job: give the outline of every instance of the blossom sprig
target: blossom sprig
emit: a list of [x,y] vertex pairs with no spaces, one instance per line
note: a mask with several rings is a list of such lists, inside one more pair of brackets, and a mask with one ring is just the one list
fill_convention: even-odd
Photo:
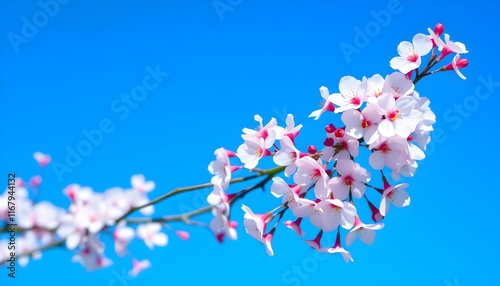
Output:
[[[340,114],[344,126],[335,127],[332,123],[325,127],[326,134],[318,134],[319,139],[323,138],[323,148],[320,152],[311,144],[307,151],[302,151],[294,144],[301,139],[298,133],[290,139],[273,117],[265,126],[261,117],[256,114],[255,119],[260,123],[256,130],[248,134],[248,128],[244,128],[244,143],[238,147],[237,155],[247,168],[255,168],[264,157],[272,156],[275,164],[286,167],[285,178],[275,177],[271,188],[272,194],[281,200],[295,218],[284,223],[301,237],[305,234],[301,227],[305,219],[320,231],[313,240],[305,240],[308,245],[322,252],[341,253],[346,262],[352,261],[351,254],[340,245],[342,231],[346,233],[346,243],[349,247],[358,235],[365,244],[372,244],[375,239],[375,231],[385,227],[381,220],[388,215],[390,206],[405,207],[411,203],[407,190],[410,184],[404,183],[397,184],[401,176],[413,178],[418,167],[418,161],[425,159],[425,153],[436,118],[429,106],[429,99],[421,96],[415,89],[415,84],[424,77],[442,71],[455,70],[460,77],[466,79],[459,70],[468,64],[467,59],[460,59],[460,55],[468,52],[461,42],[452,42],[446,33],[444,42],[440,37],[445,27],[439,23],[428,35],[420,33],[414,36],[412,42],[403,41],[397,47],[399,55],[390,61],[390,66],[399,71],[383,76],[378,74],[360,79],[349,76],[341,77],[338,88],[339,92],[331,93],[325,85],[320,88],[320,94],[324,101],[321,109],[311,112],[310,116],[316,120],[331,113]],[[247,217],[251,216],[254,221],[258,221],[259,228],[246,227],[247,232],[265,245],[268,254],[273,255],[270,240],[263,240],[269,219],[253,213],[249,206],[243,206]],[[337,231],[336,243],[333,247],[325,249],[320,246],[323,233]],[[358,201],[367,201],[374,225],[364,223],[357,208],[365,206]],[[361,163],[360,148],[367,148],[370,152],[367,162],[372,171]],[[452,53],[456,53],[450,63],[432,71],[433,67]],[[369,183],[379,173],[382,187],[374,187]],[[426,66],[419,72],[423,57],[433,51]],[[374,189],[370,197],[378,196],[378,202],[370,201],[366,195],[369,189]],[[392,184],[385,175],[387,171],[391,171]],[[287,118],[294,119],[290,113]]]
[[[460,70],[468,65],[468,60],[459,56],[468,53],[464,43],[451,41],[450,35],[444,34],[444,25],[438,24],[426,34],[419,33],[412,38],[412,42],[404,41],[397,46],[398,55],[388,62],[395,71],[386,75],[377,74],[359,79],[349,76],[340,78],[337,92],[332,93],[324,86],[319,87],[320,95],[324,102],[320,109],[311,112],[309,117],[315,118],[338,115],[343,125],[328,124],[314,140],[324,145],[303,142],[300,132],[304,126],[296,123],[293,115],[289,113],[283,125],[272,117],[265,125],[262,116],[254,115],[257,128],[243,128],[241,137],[244,142],[234,151],[220,147],[214,151],[215,158],[206,168],[212,176],[209,183],[176,188],[151,200],[149,196],[156,188],[156,184],[140,174],[131,176],[130,188],[114,187],[98,193],[89,187],[72,184],[62,190],[71,204],[66,208],[60,208],[49,202],[37,200],[43,176],[37,175],[28,180],[16,179],[16,203],[20,211],[16,214],[20,265],[26,265],[30,259],[40,259],[43,251],[56,247],[63,247],[74,254],[73,260],[89,270],[101,269],[112,264],[110,247],[119,257],[130,256],[133,268],[128,273],[134,277],[152,265],[148,259],[140,260],[131,253],[129,245],[138,242],[150,249],[166,246],[170,240],[167,231],[171,231],[182,240],[189,239],[190,234],[166,223],[177,222],[209,229],[217,241],[236,240],[238,224],[232,212],[235,203],[257,189],[265,189],[269,182],[271,195],[279,201],[274,209],[266,212],[255,212],[244,203],[241,207],[244,213],[243,224],[248,234],[263,244],[267,253],[272,256],[274,252],[272,245],[275,234],[283,225],[292,230],[309,246],[321,252],[341,255],[346,263],[354,261],[347,248],[357,240],[369,245],[374,243],[377,231],[385,227],[383,221],[392,207],[405,208],[410,205],[409,184],[397,182],[403,177],[413,177],[430,141],[436,117],[430,107],[430,100],[420,95],[415,86],[422,78],[443,71],[454,70],[460,78],[466,79]],[[206,206],[185,213],[155,216],[155,205],[174,196],[210,188]],[[6,252],[9,234],[7,200],[7,190],[0,198],[0,236],[0,265],[7,262],[10,254]],[[37,151],[33,156],[42,170],[52,161],[49,155]],[[328,232],[336,232],[334,246],[326,246],[322,235]],[[260,169],[263,160],[272,161],[276,166],[269,169]],[[314,237],[307,235],[304,230],[304,224],[316,229]],[[208,222],[192,219],[207,213],[212,214]],[[239,189],[234,185],[254,180],[258,182]],[[108,235],[112,238],[112,245],[106,245],[101,238]],[[309,143],[307,150],[300,150],[298,143]],[[367,208],[370,217],[363,217],[360,208]],[[431,53],[425,67],[421,68],[424,58]],[[453,55],[452,60],[437,68],[438,63],[448,60]],[[250,174],[240,176],[246,169]]]
[[[57,247],[63,247],[74,253],[72,261],[80,264],[90,271],[110,266],[113,262],[106,254],[106,246],[101,238],[107,235],[112,238],[114,251],[118,257],[131,256],[133,267],[129,274],[134,277],[144,270],[152,266],[148,259],[140,261],[129,251],[129,245],[135,241],[141,241],[150,249],[167,246],[169,239],[165,231],[171,231],[182,240],[189,240],[189,232],[176,229],[166,223],[179,222],[191,225],[212,228],[213,224],[209,225],[190,219],[215,210],[214,206],[210,205],[185,213],[154,217],[154,205],[177,195],[215,186],[213,182],[176,188],[153,199],[148,199],[148,194],[156,188],[154,181],[147,181],[142,174],[131,176],[131,188],[126,189],[119,187],[109,188],[102,193],[96,192],[91,188],[74,184],[67,186],[63,191],[70,201],[68,209],[59,208],[47,201],[35,202],[32,198],[35,190],[40,184],[33,186],[19,178],[16,182],[16,195],[17,205],[21,211],[16,214],[17,224],[15,231],[19,236],[17,242],[19,246],[16,256],[21,266],[26,266],[30,259],[40,260],[43,251]],[[231,184],[236,184],[260,178],[259,182],[230,195],[227,201],[228,207],[253,190],[261,188],[279,172],[285,168],[279,166],[269,170],[254,169],[255,174],[244,177],[231,178],[226,181],[216,181]],[[0,264],[6,263],[11,254],[7,252],[8,234],[12,227],[7,224],[8,218],[7,199],[8,195],[7,190],[0,197],[1,206],[0,211],[0,234],[7,233],[7,239],[0,239],[0,244],[5,246],[0,252]],[[129,217],[136,212],[145,217]],[[233,230],[236,235],[236,222],[232,221]],[[42,170],[50,161],[45,164],[39,164]],[[215,171],[212,164],[209,170]],[[43,154],[47,159],[51,156]],[[38,163],[39,154],[35,158]],[[240,168],[234,167],[233,171]]]

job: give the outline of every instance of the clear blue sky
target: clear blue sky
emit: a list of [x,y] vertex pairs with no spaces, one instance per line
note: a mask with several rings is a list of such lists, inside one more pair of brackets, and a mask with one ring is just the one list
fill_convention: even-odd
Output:
[[[216,10],[213,1],[63,1],[44,12],[38,1],[0,1],[0,175],[13,170],[26,179],[39,171],[31,156],[35,150],[49,153],[57,163],[66,164],[67,148],[75,148],[85,137],[84,133],[108,122],[111,130],[70,172],[58,173],[49,167],[45,170],[42,198],[65,208],[69,203],[61,191],[67,184],[76,183],[90,186],[99,192],[114,186],[128,187],[131,174],[141,173],[158,184],[153,196],[176,187],[209,181],[207,165],[213,158],[213,150],[221,146],[234,150],[241,142],[241,128],[256,126],[252,116],[258,112],[267,120],[274,116],[282,123],[287,113],[292,113],[305,126],[298,145],[321,144],[326,120],[314,121],[306,116],[317,107],[320,99],[318,88],[324,84],[334,92],[341,77],[392,73],[388,60],[397,55],[396,44],[441,22],[452,38],[468,45],[470,66],[463,70],[468,79],[464,82],[452,72],[425,78],[415,88],[429,98],[437,119],[435,141],[427,158],[410,182],[411,206],[405,209],[392,209],[373,247],[356,243],[351,248],[355,264],[345,264],[340,256],[317,256],[294,233],[283,227],[279,228],[274,241],[275,257],[268,257],[263,247],[238,227],[239,240],[219,244],[206,229],[177,227],[191,231],[191,239],[185,243],[170,233],[169,246],[149,251],[141,241],[132,244],[132,251],[137,257],[150,259],[153,266],[134,280],[122,280],[121,273],[131,267],[131,259],[116,259],[109,244],[107,253],[115,262],[110,268],[90,273],[71,261],[72,253],[62,250],[46,251],[41,261],[31,261],[28,267],[19,269],[15,281],[7,277],[7,269],[0,270],[0,285],[192,285],[216,283],[220,285],[441,285],[496,285],[497,264],[500,253],[496,231],[499,195],[495,180],[498,176],[497,121],[500,81],[494,49],[497,45],[500,4],[491,0],[480,3],[417,1],[306,1],[220,0]],[[156,68],[162,72],[158,82],[132,109],[121,98],[143,84],[143,78]],[[207,191],[175,198],[157,207],[157,214],[179,213],[179,205],[198,207]],[[257,192],[244,199],[257,213],[269,210],[278,202],[268,193]],[[370,33],[364,43],[354,42],[358,30]],[[347,57],[340,47],[348,44],[357,49]],[[237,206],[232,214],[242,222],[242,213]]]

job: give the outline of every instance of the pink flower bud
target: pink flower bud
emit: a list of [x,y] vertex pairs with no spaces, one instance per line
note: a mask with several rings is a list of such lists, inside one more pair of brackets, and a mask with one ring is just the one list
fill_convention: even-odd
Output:
[[29,182],[32,187],[36,188],[40,185],[42,181],[42,177],[38,175],[33,177],[32,177]]
[[336,129],[334,125],[333,124],[329,124],[325,127],[325,131],[328,133],[333,133]]
[[338,139],[343,138],[345,133],[346,132],[342,129],[336,129],[334,133],[335,137]]
[[317,152],[317,148],[313,145],[309,145],[308,148],[308,153],[313,155],[314,154],[318,153]]
[[179,231],[175,231],[176,235],[183,240],[188,240],[190,236],[189,232],[183,231],[177,230]]
[[333,138],[329,137],[327,138],[326,138],[323,144],[325,145],[323,146],[332,147],[334,143],[334,142]]
[[434,32],[438,38],[444,31],[444,25],[440,23],[439,23],[437,24],[436,24],[434,28]]
[[[459,68],[464,68],[468,66],[468,60],[464,58],[461,58],[457,60],[456,65]],[[445,66],[444,67],[445,70],[453,70],[453,64],[451,63]]]

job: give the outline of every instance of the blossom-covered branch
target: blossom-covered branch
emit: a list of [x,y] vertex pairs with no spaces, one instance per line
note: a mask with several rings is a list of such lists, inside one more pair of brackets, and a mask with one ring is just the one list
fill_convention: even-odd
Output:
[[[88,270],[103,268],[111,264],[100,236],[109,234],[113,239],[115,252],[119,256],[131,255],[127,246],[136,238],[143,241],[150,249],[168,244],[167,231],[172,231],[181,239],[189,239],[187,231],[175,229],[167,223],[176,222],[209,228],[219,242],[237,239],[237,223],[231,219],[231,210],[235,203],[253,190],[263,188],[271,180],[270,193],[280,201],[272,210],[256,214],[247,204],[240,205],[244,213],[243,223],[247,233],[262,243],[269,255],[275,255],[272,246],[273,238],[283,219],[285,227],[295,231],[300,238],[305,237],[304,223],[317,234],[302,240],[309,246],[321,252],[341,255],[346,262],[353,261],[351,254],[343,245],[350,246],[358,237],[364,244],[373,244],[375,233],[384,227],[383,219],[387,216],[391,207],[406,207],[410,204],[409,183],[398,183],[402,177],[413,177],[430,141],[436,118],[430,107],[430,100],[417,92],[415,86],[422,78],[445,71],[454,70],[460,78],[466,79],[460,70],[468,65],[468,60],[460,57],[468,52],[463,43],[451,41],[449,34],[443,34],[445,26],[438,24],[426,34],[418,33],[410,41],[402,41],[397,48],[398,55],[389,61],[390,67],[397,70],[384,76],[378,74],[358,79],[348,75],[340,79],[337,92],[332,93],[325,85],[318,89],[324,101],[321,108],[310,113],[315,120],[330,115],[331,121],[312,142],[305,142],[300,135],[303,124],[296,125],[294,116],[289,114],[283,127],[272,117],[266,125],[260,115],[254,115],[258,128],[243,128],[243,143],[233,152],[221,147],[214,151],[215,160],[209,163],[208,170],[212,175],[210,183],[178,188],[150,200],[147,194],[156,188],[154,182],[145,180],[144,175],[133,175],[129,190],[117,187],[98,193],[87,187],[74,184],[67,186],[62,192],[71,200],[68,209],[61,209],[48,202],[36,202],[42,178],[36,175],[26,182],[18,179],[16,189],[18,209],[16,232],[20,233],[18,255],[21,264],[25,265],[30,257],[37,260],[43,251],[58,246],[77,252],[72,261],[81,263]],[[207,206],[181,214],[153,216],[155,205],[174,196],[205,188],[213,188],[207,199]],[[0,230],[0,234],[9,232],[7,203],[0,203],[0,220],[6,223]],[[140,261],[133,257],[132,277],[152,265],[147,259]],[[50,156],[38,152],[33,155],[42,169],[51,162]],[[6,261],[10,254],[5,251],[8,241],[4,238],[0,243],[0,263]],[[336,240],[333,245],[325,245],[323,234],[334,231]],[[256,168],[270,157],[276,167],[265,170]],[[234,185],[258,178],[257,183],[236,191]],[[191,218],[208,213],[213,214],[210,222],[195,221]],[[372,215],[365,219],[358,210],[364,207]],[[247,176],[233,178],[235,172],[249,172]],[[427,64],[421,68],[424,57],[430,54]],[[0,202],[7,200],[7,191],[0,198]],[[439,68],[440,63],[449,59],[453,53],[453,58]],[[144,217],[130,217],[137,212]]]

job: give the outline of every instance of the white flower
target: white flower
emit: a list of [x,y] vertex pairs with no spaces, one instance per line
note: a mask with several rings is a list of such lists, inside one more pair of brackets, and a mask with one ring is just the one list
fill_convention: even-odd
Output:
[[266,149],[265,140],[261,138],[250,137],[245,140],[244,144],[240,145],[237,150],[237,155],[243,164],[244,162],[244,167],[248,169],[252,169],[256,167],[261,159],[265,156],[270,155],[270,151]]
[[391,59],[390,64],[391,68],[400,70],[404,74],[406,74],[413,70],[417,69],[421,63],[421,57],[429,53],[432,48],[432,42],[426,35],[419,33],[413,37],[412,43],[407,41],[403,41],[398,45],[397,50],[400,57],[395,57]]
[[135,278],[141,272],[151,267],[151,264],[149,260],[147,259],[140,261],[134,258],[133,261],[133,267],[128,273],[128,275]]
[[385,117],[378,125],[378,130],[382,136],[389,137],[396,135],[406,139],[415,129],[418,124],[422,119],[422,113],[415,109],[416,101],[412,96],[403,96],[395,100],[392,94],[386,93],[379,97],[377,101],[378,112]]
[[125,221],[121,221],[116,227],[113,233],[113,238],[115,242],[114,246],[115,248],[115,252],[116,252],[118,256],[124,256],[125,254],[126,248],[128,244],[132,241],[135,235],[134,230],[131,228],[126,226],[126,225]]
[[161,232],[161,223],[148,223],[146,224],[142,224],[138,226],[137,231],[137,236],[144,241],[148,248],[153,249],[155,245],[160,246],[165,246],[168,242],[168,238],[166,234]]
[[410,203],[410,198],[408,194],[404,189],[409,186],[406,182],[398,185],[386,188],[383,192],[380,207],[380,212],[382,216],[386,216],[387,212],[388,212],[390,207],[390,203],[396,207],[407,207]]
[[327,87],[323,86],[321,87],[320,88],[320,93],[322,97],[324,100],[323,106],[321,109],[313,111],[308,117],[314,117],[315,120],[318,120],[323,113],[329,111],[335,111],[335,106],[331,103],[329,95],[329,91]]
[[336,168],[339,176],[333,178],[328,182],[328,186],[331,191],[336,199],[345,200],[348,196],[349,192],[352,192],[352,195],[356,198],[360,198],[364,195],[365,191],[365,183],[369,182],[371,177],[369,172],[358,164],[349,159],[341,159],[337,161]]
[[339,85],[339,89],[340,93],[335,93],[329,96],[328,99],[331,102],[339,106],[335,108],[335,113],[342,112],[346,110],[359,108],[366,99],[366,90],[367,84],[366,80],[362,81],[358,80],[351,76],[345,76],[340,79]]
[[376,235],[375,231],[384,228],[384,223],[370,224],[364,224],[357,215],[355,221],[354,228],[350,230],[346,237],[346,243],[349,247],[355,240],[358,235],[360,240],[366,244],[370,245],[374,242]]

